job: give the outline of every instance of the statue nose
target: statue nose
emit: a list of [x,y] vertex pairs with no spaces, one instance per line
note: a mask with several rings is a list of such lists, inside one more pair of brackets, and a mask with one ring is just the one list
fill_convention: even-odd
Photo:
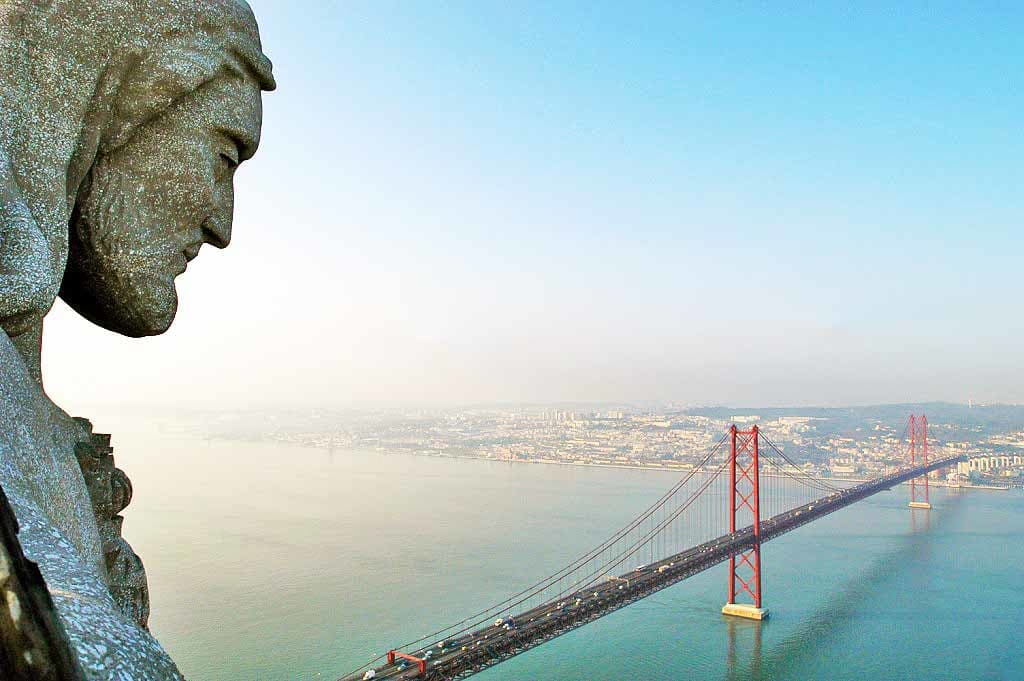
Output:
[[208,243],[220,249],[226,248],[229,245],[231,237],[231,219],[229,215],[226,219],[218,215],[213,215],[204,222],[202,229],[204,242]]

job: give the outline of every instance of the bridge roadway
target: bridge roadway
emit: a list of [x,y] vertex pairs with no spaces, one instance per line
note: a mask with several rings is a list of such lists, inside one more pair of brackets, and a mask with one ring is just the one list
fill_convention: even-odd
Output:
[[[448,681],[465,678],[712,567],[752,547],[754,538],[752,525],[733,533],[724,535],[644,567],[643,572],[632,571],[610,580],[590,586],[512,617],[514,625],[508,629],[492,624],[426,648],[404,652],[423,659],[430,650],[426,673],[420,676],[416,663],[398,661],[376,669],[374,679],[401,680],[419,678],[429,681]],[[954,464],[966,457],[956,456],[933,461],[925,466],[903,468],[892,474],[845,489],[761,521],[761,539],[763,543],[856,502],[931,471]],[[343,681],[355,681],[364,677],[362,672],[348,677]]]

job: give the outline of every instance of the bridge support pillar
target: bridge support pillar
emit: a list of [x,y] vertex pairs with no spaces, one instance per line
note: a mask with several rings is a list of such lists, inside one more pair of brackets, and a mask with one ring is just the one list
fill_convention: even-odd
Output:
[[[910,416],[909,428],[910,436],[909,450],[910,466],[927,465],[929,460],[927,422],[926,416],[922,414],[920,417]],[[910,481],[910,501],[908,505],[911,509],[922,509],[927,510],[932,508],[929,497],[928,475],[926,474]]]
[[722,607],[722,614],[737,617],[754,620],[763,620],[767,618],[769,613],[768,609],[760,608],[747,604],[742,604],[728,603]]
[[[755,539],[753,546],[742,553],[729,557],[728,601],[722,610],[722,614],[763,621],[768,615],[768,610],[762,607],[760,522],[759,459],[759,428],[755,425],[749,430],[741,431],[734,425],[730,428],[731,444],[730,460],[729,511],[730,533],[737,532],[737,515],[745,509],[749,511]],[[738,603],[736,598],[745,592],[754,603]]]

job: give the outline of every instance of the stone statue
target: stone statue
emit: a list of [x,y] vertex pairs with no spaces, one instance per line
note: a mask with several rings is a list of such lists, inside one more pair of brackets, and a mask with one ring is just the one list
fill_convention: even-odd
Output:
[[142,563],[120,536],[121,512],[131,499],[129,478],[113,465],[109,437],[93,433],[88,420],[71,418],[46,398],[40,367],[43,319],[58,295],[85,318],[111,331],[135,337],[162,333],[171,325],[178,304],[174,281],[205,243],[223,249],[231,238],[234,169],[256,152],[261,126],[261,91],[274,88],[270,62],[262,54],[256,23],[246,2],[237,0],[0,0],[0,463],[0,483],[18,520],[18,538],[27,558],[37,563],[86,678],[180,679],[177,668],[146,629],[149,605]]

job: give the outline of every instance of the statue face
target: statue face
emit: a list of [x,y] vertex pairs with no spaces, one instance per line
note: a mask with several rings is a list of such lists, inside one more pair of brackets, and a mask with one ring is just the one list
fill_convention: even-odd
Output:
[[233,207],[233,176],[238,164],[254,155],[259,138],[261,119],[260,89],[255,80],[223,77],[210,82],[169,108],[162,116],[143,125],[126,144],[98,160],[80,194],[70,228],[68,264],[60,295],[84,317],[110,330],[130,336],[161,334],[171,325],[177,309],[176,279],[206,243],[223,249],[230,242]]

